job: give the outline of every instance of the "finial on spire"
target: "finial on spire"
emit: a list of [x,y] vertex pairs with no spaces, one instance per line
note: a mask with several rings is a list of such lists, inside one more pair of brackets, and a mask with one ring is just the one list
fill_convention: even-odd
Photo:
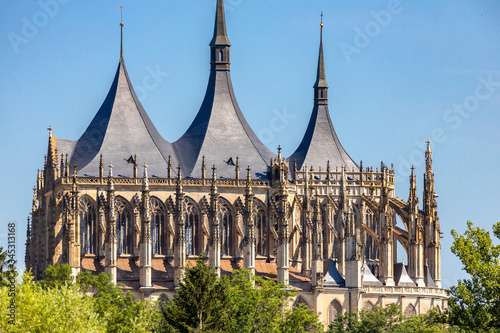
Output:
[[217,167],[216,169],[215,163],[212,168],[212,178],[215,182],[216,178],[216,171]]
[[227,36],[225,17],[224,6],[223,0],[217,0],[216,16],[215,21],[214,33],[213,38],[209,46],[217,46],[215,45],[224,46],[231,46]]
[[49,136],[52,136],[52,131],[53,129],[51,125],[48,125],[50,126],[46,129],[49,131]]
[[120,62],[123,62],[123,24],[123,7],[124,6],[120,7],[121,11],[121,20],[120,24],[121,32],[121,38],[120,55]]
[[113,177],[113,171],[112,173],[113,169],[113,165],[111,161],[109,164],[109,177]]
[[430,152],[431,150],[431,149],[430,145],[432,141],[431,141],[429,137],[426,142],[427,144],[427,151]]
[[327,104],[328,99],[327,94],[328,85],[326,81],[325,67],[324,62],[323,45],[322,40],[324,23],[323,25],[323,12],[321,13],[320,34],[320,46],[318,60],[317,77],[316,81],[314,85],[315,95],[315,104]]
[[278,147],[278,159],[281,160],[281,151],[282,149],[280,145]]

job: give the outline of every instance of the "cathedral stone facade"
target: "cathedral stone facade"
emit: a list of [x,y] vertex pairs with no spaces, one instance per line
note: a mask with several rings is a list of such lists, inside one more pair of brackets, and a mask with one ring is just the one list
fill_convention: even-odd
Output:
[[[328,109],[328,86],[326,82],[321,29],[317,77],[314,87],[314,104],[311,117],[302,142],[289,159],[282,156],[280,147],[274,154],[259,140],[247,122],[235,98],[230,75],[230,44],[227,36],[223,0],[217,0],[214,37],[210,44],[211,72],[205,97],[198,113],[185,134],[173,144],[163,139],[147,115],[135,93],[128,76],[122,52],[114,80],[105,101],[86,130],[77,141],[58,139],[49,127],[48,149],[43,169],[39,170],[33,198],[32,217],[28,224],[26,267],[32,270],[36,278],[41,278],[46,267],[58,263],[69,263],[75,275],[80,271],[105,272],[140,299],[156,299],[172,296],[183,277],[183,270],[201,254],[205,255],[210,266],[220,275],[230,274],[232,270],[244,267],[265,278],[274,278],[287,285],[295,296],[295,304],[304,303],[320,315],[326,325],[340,312],[361,310],[393,303],[399,304],[407,315],[423,313],[432,307],[447,308],[447,295],[441,284],[441,235],[437,210],[430,141],[427,145],[422,210],[418,204],[416,175],[413,170],[409,176],[409,196],[407,201],[395,196],[395,174],[393,168],[383,164],[375,169],[353,161],[342,146],[335,132]],[[397,262],[397,241],[405,249],[408,264]],[[398,218],[405,227],[397,226]]]

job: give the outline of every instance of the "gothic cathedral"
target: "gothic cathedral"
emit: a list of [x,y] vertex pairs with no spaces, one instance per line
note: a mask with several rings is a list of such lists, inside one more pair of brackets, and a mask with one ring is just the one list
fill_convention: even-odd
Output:
[[[310,120],[300,145],[289,158],[282,156],[280,147],[274,154],[259,140],[247,122],[235,98],[230,75],[230,43],[227,36],[223,0],[218,0],[213,38],[210,44],[211,69],[207,90],[199,112],[183,136],[171,144],[160,135],[136,96],[127,73],[122,51],[114,80],[102,105],[84,133],[75,141],[56,138],[50,127],[47,153],[43,170],[39,170],[33,199],[32,216],[28,224],[25,265],[39,279],[48,265],[68,263],[76,275],[79,271],[105,272],[111,274],[113,281],[122,283],[139,299],[171,298],[182,277],[183,269],[200,254],[205,254],[208,264],[221,276],[243,266],[259,276],[276,279],[287,285],[295,295],[295,304],[304,303],[318,313],[326,325],[340,312],[357,311],[391,303],[398,303],[407,315],[424,313],[432,307],[447,308],[447,294],[441,285],[441,235],[437,210],[430,142],[427,143],[422,210],[418,204],[416,177],[413,168],[409,178],[409,197],[405,201],[395,196],[395,175],[393,167],[382,164],[375,169],[353,161],[341,145],[330,119],[321,30],[317,76],[314,86],[314,103]],[[406,251],[407,263],[397,262],[397,242]]]

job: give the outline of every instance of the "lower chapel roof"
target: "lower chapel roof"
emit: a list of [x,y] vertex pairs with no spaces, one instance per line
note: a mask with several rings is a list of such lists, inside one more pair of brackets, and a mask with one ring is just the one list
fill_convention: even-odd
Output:
[[[247,122],[237,102],[231,81],[229,52],[230,44],[227,37],[222,4],[218,5],[213,39],[211,45],[211,71],[206,94],[199,111],[191,125],[184,135],[174,143],[170,143],[161,136],[144,109],[135,93],[126,69],[122,53],[115,76],[110,89],[101,107],[81,137],[76,141],[57,139],[57,149],[59,154],[67,155],[70,165],[76,164],[79,175],[98,176],[101,164],[107,165],[112,161],[114,176],[133,177],[134,162],[147,163],[150,176],[165,177],[171,164],[174,177],[179,163],[184,177],[200,178],[202,167],[210,168],[216,165],[218,176],[224,178],[235,178],[235,167],[238,161],[243,168],[250,166],[254,178],[267,178],[270,164],[275,155],[258,138]],[[326,76],[323,55],[323,44],[321,37],[317,79],[314,86],[315,100],[313,111],[303,139],[300,145],[290,158],[290,163],[297,163],[298,169],[302,169],[305,165],[325,168],[328,163],[332,169],[345,167],[349,170],[358,169],[357,165],[349,156],[342,146],[335,132],[328,109]]]
[[[175,271],[173,258],[166,259],[154,258],[151,263],[152,269],[152,283],[155,288],[159,290],[174,290],[174,275]],[[140,273],[139,258],[127,257],[129,258],[117,258],[117,281],[132,289],[137,289],[140,287],[139,279]],[[277,266],[276,262],[268,262],[267,258],[257,258],[255,261],[255,274],[265,279],[276,279]],[[290,280],[289,281],[290,286],[302,290],[312,290],[311,280],[291,265],[289,273]],[[105,272],[104,259],[100,259],[93,257],[86,257],[81,260],[81,266],[83,271],[89,271],[97,273]],[[243,260],[225,259],[221,259],[220,264],[221,276],[230,276],[233,271],[243,267]],[[196,266],[196,259],[188,259],[187,265]],[[208,265],[208,258],[206,262]]]

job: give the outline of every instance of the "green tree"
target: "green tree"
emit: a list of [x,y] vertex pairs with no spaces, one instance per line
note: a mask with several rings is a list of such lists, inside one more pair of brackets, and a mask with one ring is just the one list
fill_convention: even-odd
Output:
[[[467,229],[464,235],[459,235],[456,231],[452,230],[454,241],[450,250],[459,258],[463,265],[463,269],[469,274],[470,279],[459,280],[457,286],[453,286],[450,290],[450,297],[449,302],[451,323],[464,329],[476,332],[481,331],[487,331],[493,328],[500,328],[500,245],[494,245],[489,232],[482,228],[474,228],[472,222],[467,221]],[[500,239],[500,221],[493,226],[493,234]]]
[[163,306],[162,312],[164,317],[163,332],[263,332],[281,332],[285,333],[300,332],[320,332],[323,328],[317,315],[313,314],[311,309],[304,306],[289,310],[293,293],[274,280],[265,280],[251,274],[248,270],[242,269],[234,271],[230,279],[226,278],[218,278],[214,272],[205,264],[203,257],[199,257],[196,266],[188,268],[185,273],[185,277],[173,299]]
[[3,247],[0,247],[0,287],[9,285],[8,284],[8,278],[7,259],[7,251],[4,250]]
[[162,309],[164,331],[169,332],[223,332],[228,322],[228,310],[229,299],[228,295],[229,283],[227,278],[219,279],[215,273],[205,264],[203,256],[199,256],[196,265],[186,269],[183,281],[180,284],[179,289],[175,295],[170,301],[163,304]]
[[2,313],[0,320],[0,332],[66,333],[95,332],[105,332],[105,324],[94,311],[92,300],[80,293],[74,285],[63,285],[57,288],[46,288],[34,282],[30,273],[26,273],[21,280],[17,280],[16,285],[15,300],[13,313],[15,317],[10,317],[5,310],[10,306],[13,295],[9,287],[1,287],[0,292],[0,306]]
[[231,279],[231,287],[229,291],[230,305],[228,309],[231,313],[229,325],[227,327],[229,332],[307,332],[305,331],[317,332],[322,331],[323,327],[318,318],[312,311],[312,310],[304,305],[289,309],[293,294],[283,285],[271,279],[266,280],[260,277],[253,275],[246,269],[240,269],[233,272]]
[[64,286],[73,284],[72,269],[68,264],[62,264],[56,263],[54,266],[50,265],[45,269],[44,274],[44,279],[39,281],[40,285],[45,288],[60,288]]
[[380,333],[384,332],[395,333],[430,333],[451,332],[455,331],[447,327],[447,314],[441,313],[436,309],[431,309],[428,313],[407,318],[403,316],[401,309],[397,304],[390,304],[384,308],[376,307],[370,311],[363,310],[359,313],[351,313],[339,314],[334,322],[332,322],[327,333]]
[[92,299],[95,312],[105,321],[106,332],[118,332],[122,333],[131,332],[150,332],[156,329],[157,325],[161,320],[158,307],[154,304],[142,302],[134,299],[129,291],[125,292],[118,286],[114,285],[111,281],[111,276],[104,273],[97,275],[92,275],[90,271],[80,272],[75,283],[79,286],[80,291],[91,294]]

